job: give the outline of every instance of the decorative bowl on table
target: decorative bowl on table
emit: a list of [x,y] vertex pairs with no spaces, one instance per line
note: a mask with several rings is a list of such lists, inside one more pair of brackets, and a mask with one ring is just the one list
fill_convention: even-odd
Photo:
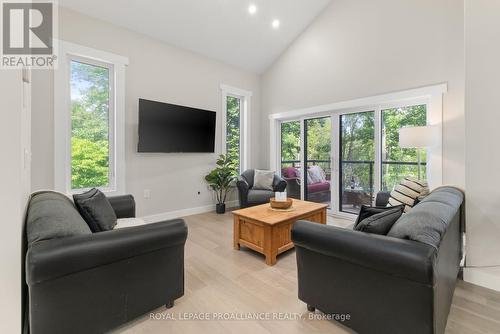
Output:
[[286,198],[288,199],[285,201],[278,201],[274,199],[276,198],[271,198],[270,201],[271,208],[276,209],[284,210],[288,209],[292,206],[293,202],[294,201],[290,198]]

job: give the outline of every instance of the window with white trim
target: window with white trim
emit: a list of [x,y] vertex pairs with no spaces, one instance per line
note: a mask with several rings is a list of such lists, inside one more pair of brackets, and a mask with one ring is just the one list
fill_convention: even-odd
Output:
[[248,164],[247,151],[248,153],[248,142],[247,138],[248,132],[248,113],[250,105],[250,100],[252,93],[244,90],[224,85],[221,85],[222,93],[222,98],[223,114],[222,121],[223,135],[222,150],[233,162],[238,171],[241,172],[247,168]]
[[[270,115],[271,167],[281,171],[281,175],[293,186],[286,190],[297,198],[304,198],[311,200],[307,195],[314,195],[314,201],[330,204],[332,214],[352,219],[352,213],[357,213],[362,204],[371,205],[377,192],[390,190],[406,176],[413,176],[427,181],[432,189],[442,184],[442,139],[440,134],[442,121],[442,100],[447,88],[446,84],[441,84],[398,92],[284,112]],[[428,146],[417,148],[405,145],[400,145],[399,134],[402,127],[421,127],[430,124],[435,130],[435,136]],[[326,177],[313,180],[313,170],[309,171],[311,161],[313,166],[320,166]],[[331,131],[324,127],[311,121],[331,118],[332,122]],[[319,158],[309,153],[314,152]]]
[[69,43],[62,43],[62,56],[59,69],[56,70],[55,94],[56,116],[55,147],[56,189],[69,193],[80,192],[94,187],[108,193],[124,193],[124,69],[127,62],[125,58],[100,51]]

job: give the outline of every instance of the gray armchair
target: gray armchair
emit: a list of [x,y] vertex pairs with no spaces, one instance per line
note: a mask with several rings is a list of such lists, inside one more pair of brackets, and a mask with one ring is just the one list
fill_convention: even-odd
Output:
[[254,181],[254,176],[255,172],[252,168],[243,172],[239,177],[237,183],[238,192],[239,196],[240,207],[244,208],[257,205],[262,204],[269,202],[270,198],[274,197],[274,192],[284,192],[287,186],[287,182],[279,176],[275,174],[273,181],[273,191],[267,190],[253,189]]

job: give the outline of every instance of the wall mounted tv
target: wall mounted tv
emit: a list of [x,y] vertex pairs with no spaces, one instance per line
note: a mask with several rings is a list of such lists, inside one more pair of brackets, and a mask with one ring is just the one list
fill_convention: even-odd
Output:
[[183,106],[147,100],[143,99],[139,99],[139,133],[138,152],[153,153],[153,152],[170,153],[213,153],[215,144],[216,116],[215,112]]

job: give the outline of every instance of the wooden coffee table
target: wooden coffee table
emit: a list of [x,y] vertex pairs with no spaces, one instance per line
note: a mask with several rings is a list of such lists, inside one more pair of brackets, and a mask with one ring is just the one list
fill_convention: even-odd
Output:
[[276,211],[271,209],[269,204],[265,204],[233,211],[234,219],[234,249],[239,250],[241,245],[265,255],[267,265],[275,265],[277,255],[286,251],[294,247],[291,237],[291,230],[293,223],[299,220],[306,220],[322,224],[326,224],[326,212],[327,204],[316,203],[293,199],[292,211]]

